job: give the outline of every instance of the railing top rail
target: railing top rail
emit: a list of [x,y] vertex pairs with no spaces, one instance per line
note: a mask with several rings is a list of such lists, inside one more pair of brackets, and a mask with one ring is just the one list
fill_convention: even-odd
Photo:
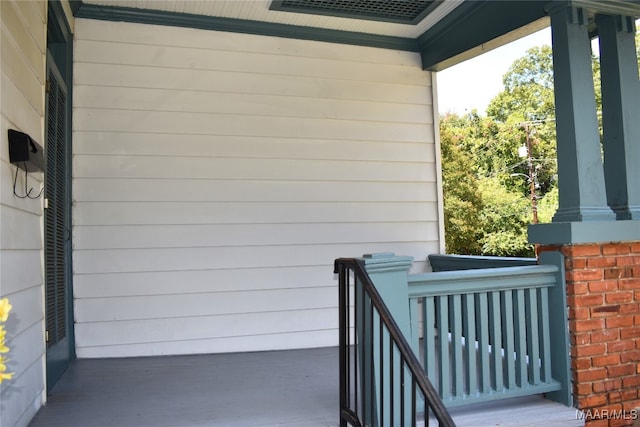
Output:
[[445,254],[429,254],[428,256],[429,260],[436,259],[450,259],[471,260],[484,261],[482,260],[491,261],[498,261],[508,263],[535,263],[537,259],[528,257],[513,257],[491,256],[481,255],[483,256],[473,255]]
[[535,266],[523,266],[451,271],[424,273],[409,275],[409,297],[413,298],[431,296],[457,294],[475,292],[483,292],[520,289],[536,287],[549,287],[555,285],[558,268],[552,265],[537,265]]
[[413,376],[418,386],[424,395],[425,400],[433,410],[434,415],[443,425],[450,426],[455,426],[455,423],[446,409],[436,390],[429,381],[417,357],[410,346],[377,290],[366,271],[362,260],[355,258],[337,258],[334,263],[334,273],[338,274],[345,269],[351,269],[364,287],[365,292],[369,295],[372,304],[377,310],[382,321],[388,329],[389,335],[396,345],[400,353],[406,362],[406,366]]

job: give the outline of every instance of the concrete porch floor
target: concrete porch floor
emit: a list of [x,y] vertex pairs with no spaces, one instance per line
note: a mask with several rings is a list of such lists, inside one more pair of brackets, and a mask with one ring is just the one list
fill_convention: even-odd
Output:
[[[77,359],[54,388],[46,406],[42,408],[29,427],[244,427],[277,426],[325,427],[338,425],[338,348],[311,349],[250,353],[105,359]],[[457,408],[451,411],[458,426],[546,426],[571,427],[585,425],[576,418],[576,410],[535,396],[494,403]]]

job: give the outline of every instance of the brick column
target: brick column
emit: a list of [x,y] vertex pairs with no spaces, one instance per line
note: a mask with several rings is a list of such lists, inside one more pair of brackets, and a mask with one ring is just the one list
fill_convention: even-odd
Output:
[[615,426],[640,425],[634,418],[640,415],[640,383],[640,242],[604,243],[563,245],[541,245],[538,251],[559,250],[565,255],[566,280],[574,405],[586,416],[586,426]]

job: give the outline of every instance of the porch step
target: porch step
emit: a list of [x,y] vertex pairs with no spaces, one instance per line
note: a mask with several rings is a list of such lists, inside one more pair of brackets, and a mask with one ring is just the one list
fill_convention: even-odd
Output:
[[579,419],[578,412],[575,408],[567,407],[559,403],[548,400],[539,395],[512,398],[505,400],[482,403],[453,408],[449,410],[458,427],[532,427],[536,426],[553,427],[584,427],[584,420]]

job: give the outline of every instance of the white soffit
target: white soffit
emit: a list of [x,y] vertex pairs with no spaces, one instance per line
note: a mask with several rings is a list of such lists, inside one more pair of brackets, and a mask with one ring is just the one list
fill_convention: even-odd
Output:
[[83,0],[83,3],[107,6],[112,6],[180,13],[254,21],[337,30],[410,38],[417,38],[461,4],[464,0],[445,0],[436,8],[416,25],[410,25],[358,19],[354,19],[320,15],[270,10],[271,0]]

